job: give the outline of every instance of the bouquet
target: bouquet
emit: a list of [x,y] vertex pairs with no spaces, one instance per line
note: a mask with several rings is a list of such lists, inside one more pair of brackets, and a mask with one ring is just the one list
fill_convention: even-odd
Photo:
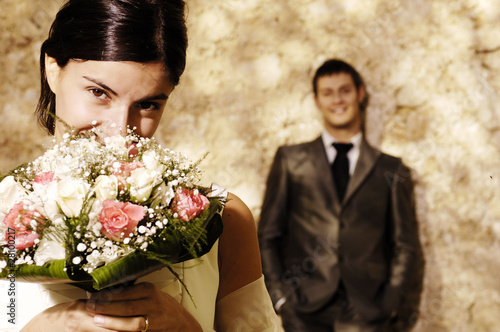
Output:
[[66,134],[62,142],[57,142],[38,159],[15,169],[1,179],[0,186],[0,277],[38,283],[72,283],[88,291],[94,292],[115,285],[131,281],[166,266],[177,276],[171,267],[176,263],[198,257],[208,252],[222,232],[221,212],[225,200],[221,197],[212,196],[209,188],[197,185],[201,172],[198,165],[177,152],[161,147],[155,139],[141,138],[129,130],[126,136],[117,135],[100,139],[94,129],[84,134]]

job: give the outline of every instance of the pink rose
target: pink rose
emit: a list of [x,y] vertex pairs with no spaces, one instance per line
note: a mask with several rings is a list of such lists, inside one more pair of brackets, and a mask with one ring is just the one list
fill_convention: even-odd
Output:
[[33,181],[35,183],[43,184],[47,184],[53,181],[54,179],[54,172],[42,172],[38,174],[37,175]]
[[139,153],[139,148],[137,148],[137,143],[132,143],[129,147],[128,157],[131,159],[134,159]]
[[128,187],[127,186],[127,178],[131,176],[132,171],[139,168],[144,167],[143,163],[138,161],[135,161],[131,162],[121,162],[119,170],[113,173],[118,179],[119,186],[118,184],[119,190],[123,190]]
[[142,206],[127,202],[117,202],[109,199],[103,201],[102,205],[103,207],[99,216],[99,221],[102,225],[102,231],[108,238],[116,241],[120,241],[130,233],[137,227],[138,222],[144,218],[145,214],[144,208]]
[[[10,231],[14,230],[15,234],[15,249],[22,250],[31,247],[35,244],[36,240],[40,238],[39,235],[33,227],[38,227],[44,222],[45,218],[35,210],[29,210],[25,208],[25,203],[21,202],[15,204],[5,217],[4,222],[8,229],[7,230],[5,235],[7,240],[13,235]],[[37,222],[32,226],[32,221]]]
[[192,190],[177,188],[172,204],[172,210],[178,214],[181,219],[187,222],[191,220],[201,214],[209,204],[209,200],[205,196],[201,194],[196,190]]

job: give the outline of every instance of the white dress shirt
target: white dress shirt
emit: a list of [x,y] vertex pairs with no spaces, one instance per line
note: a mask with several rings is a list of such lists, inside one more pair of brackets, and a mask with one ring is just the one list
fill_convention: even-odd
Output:
[[352,143],[353,147],[348,151],[347,155],[349,162],[349,173],[351,177],[354,172],[357,162],[359,158],[361,141],[362,141],[362,133],[360,132],[353,137],[351,139],[349,142],[340,142],[332,136],[325,130],[322,134],[322,138],[328,160],[331,166],[334,161],[337,154],[337,151],[333,145],[333,143],[339,142],[340,143]]

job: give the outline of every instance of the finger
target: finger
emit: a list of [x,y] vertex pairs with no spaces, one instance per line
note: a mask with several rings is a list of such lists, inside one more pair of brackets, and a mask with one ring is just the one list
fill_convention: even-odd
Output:
[[134,300],[146,298],[153,294],[155,290],[155,286],[150,283],[145,282],[134,285],[123,287],[115,287],[108,289],[103,290],[98,292],[91,295],[90,300],[93,300],[103,302],[110,302],[117,301]]
[[96,327],[103,328],[110,330],[123,331],[142,331],[146,329],[146,319],[144,316],[130,317],[116,317],[112,316],[96,315],[93,321]]
[[[57,305],[47,310],[46,312],[57,313],[57,315],[53,314],[54,320],[52,321],[54,330],[68,332],[109,332],[109,330],[96,326],[93,322],[93,315],[85,310],[85,300],[78,300],[71,303],[68,303]],[[62,321],[57,317],[63,317]],[[60,314],[64,312],[64,315]]]
[[105,302],[90,300],[87,301],[86,308],[89,312],[97,314],[105,315],[122,317],[126,317],[144,315],[151,311],[150,304],[150,299],[138,299],[140,300],[120,301]]

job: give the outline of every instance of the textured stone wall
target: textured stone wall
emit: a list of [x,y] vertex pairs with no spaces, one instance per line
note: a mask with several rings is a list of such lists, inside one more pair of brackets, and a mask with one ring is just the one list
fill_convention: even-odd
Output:
[[[415,323],[412,331],[500,331],[500,281],[497,275],[500,268],[500,121],[499,93],[500,83],[500,0],[360,0],[188,0],[190,39],[188,66],[180,86],[174,91],[157,137],[171,147],[186,153],[195,159],[210,151],[203,164],[206,182],[213,181],[227,187],[245,200],[258,220],[266,176],[276,148],[282,144],[299,142],[318,136],[322,124],[312,101],[310,81],[315,69],[327,58],[338,57],[348,60],[364,75],[371,97],[368,113],[367,136],[372,143],[385,151],[402,157],[415,173],[417,207],[423,255],[423,289],[420,295],[418,282],[410,297],[413,307],[404,311],[401,324]],[[0,155],[0,172],[5,171],[40,154],[49,140],[37,126],[31,115],[37,100],[38,86],[38,51],[61,0],[0,0]]]

